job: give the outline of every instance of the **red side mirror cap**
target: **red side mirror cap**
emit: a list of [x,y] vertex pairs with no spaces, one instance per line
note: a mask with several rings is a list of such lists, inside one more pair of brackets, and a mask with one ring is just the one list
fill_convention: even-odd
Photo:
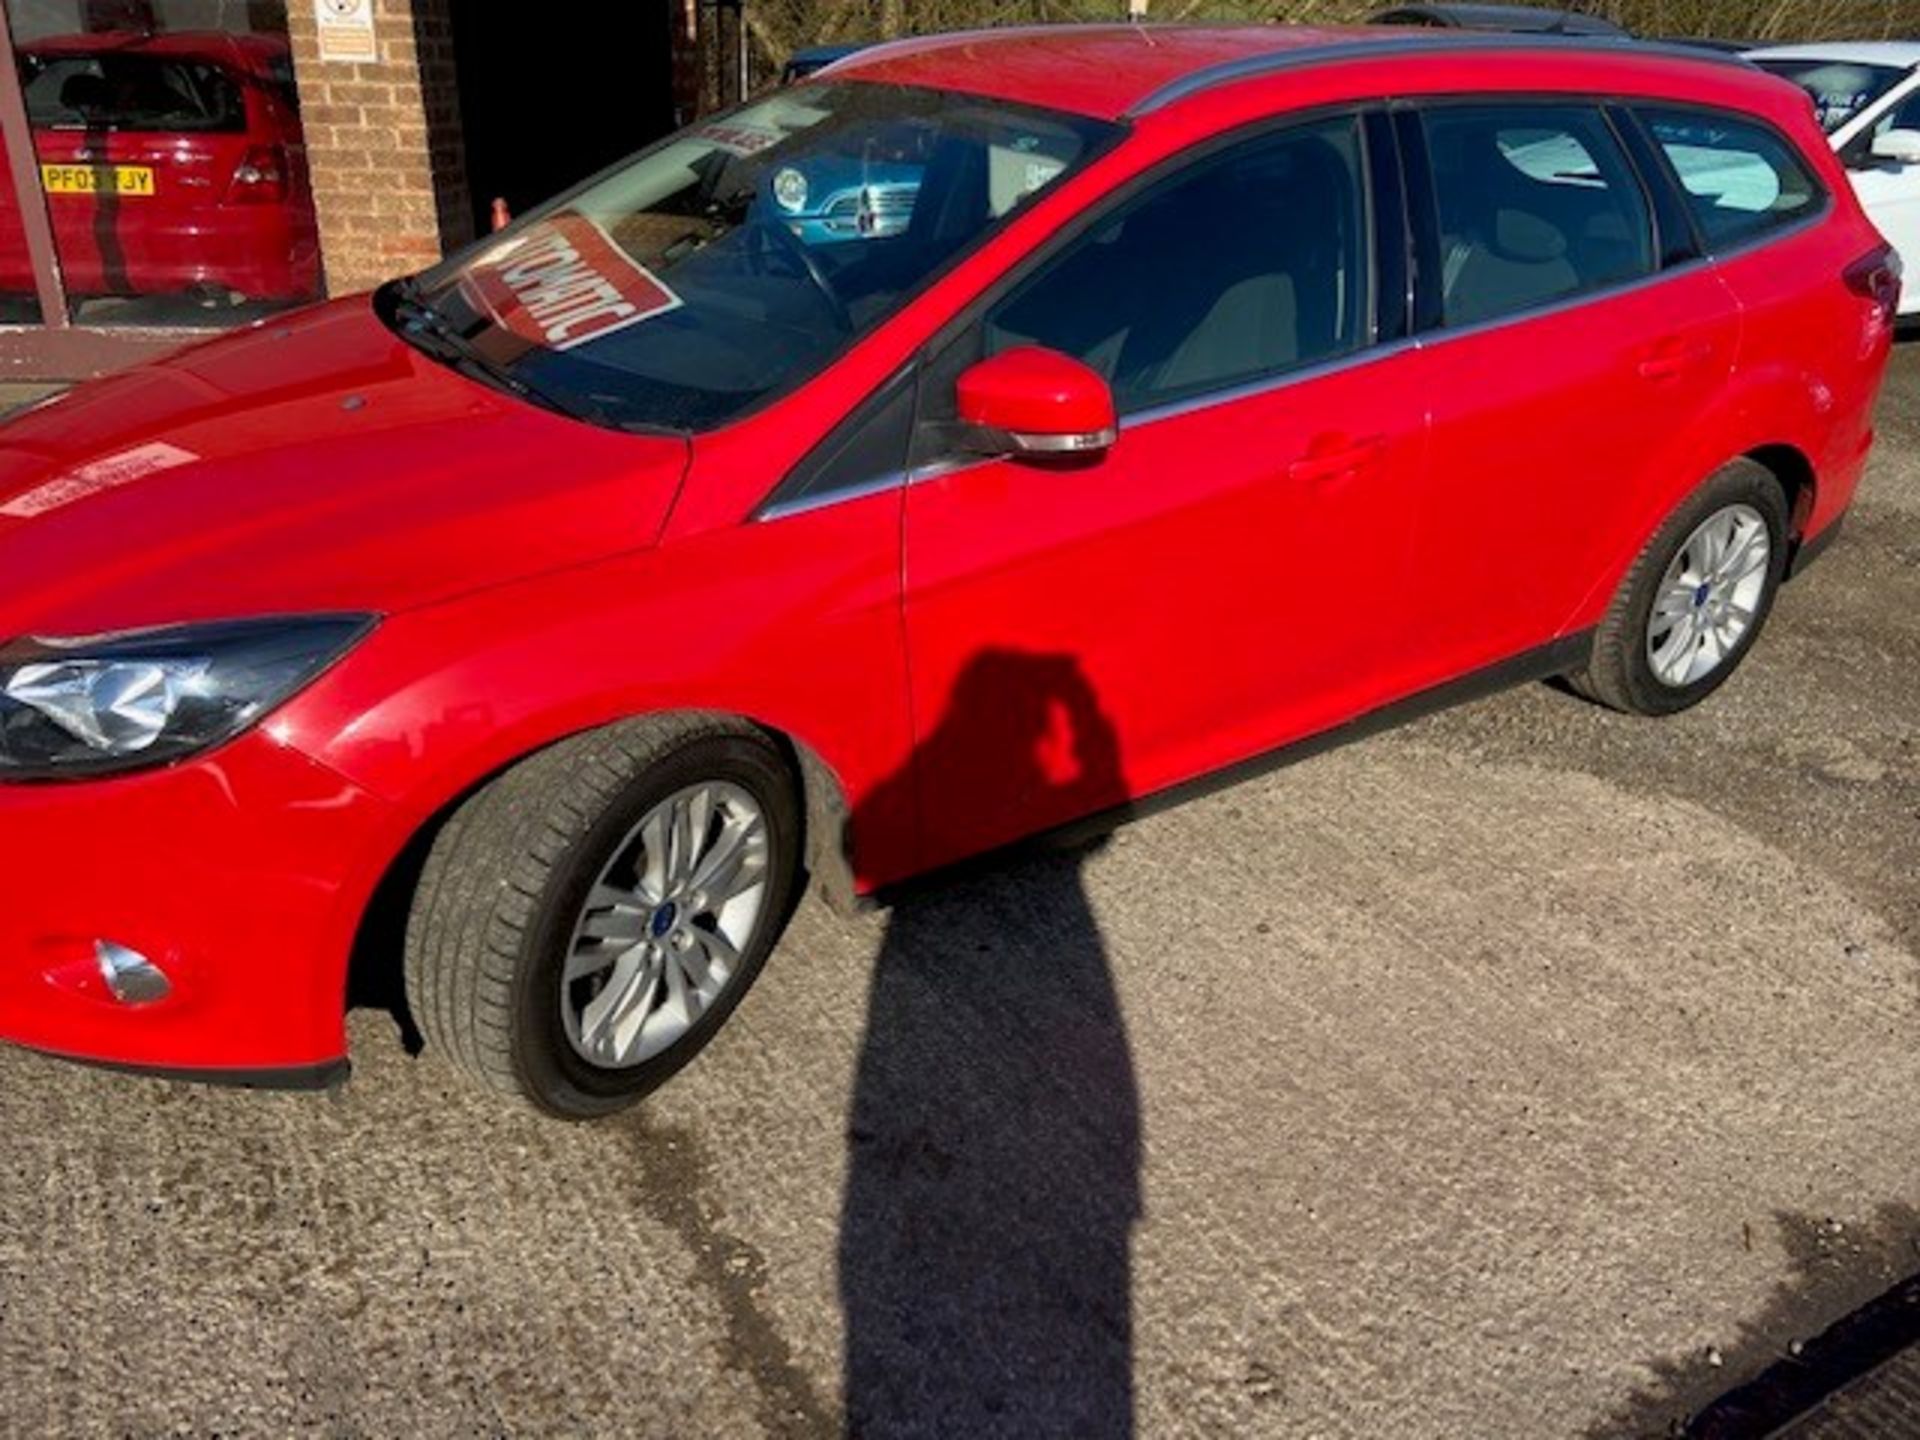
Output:
[[957,383],[958,412],[969,448],[987,454],[1085,454],[1101,452],[1114,444],[1119,433],[1112,391],[1104,378],[1085,364],[1053,350],[1030,346],[1009,350],[980,362],[963,373]]

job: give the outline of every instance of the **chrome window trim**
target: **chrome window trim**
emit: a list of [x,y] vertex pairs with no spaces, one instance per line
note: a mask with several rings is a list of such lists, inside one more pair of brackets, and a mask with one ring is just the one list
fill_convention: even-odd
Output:
[[1420,336],[1408,336],[1390,342],[1369,344],[1340,355],[1288,370],[1270,373],[1220,389],[1153,405],[1120,417],[1122,432],[1152,425],[1209,409],[1259,397],[1295,384],[1319,379],[1420,347]]
[[[1336,357],[1120,415],[1120,434],[1264,395],[1382,359],[1562,313],[1635,292],[1702,269],[1717,269],[1729,261],[1812,230],[1830,218],[1836,201],[1823,176],[1810,171],[1821,192],[1821,205],[1789,224],[1760,232],[1742,241],[1639,276],[1463,326],[1442,325],[1389,342],[1372,342]],[[766,506],[751,517],[756,521],[771,521],[974,469],[1009,457],[954,455],[918,467],[893,471],[856,486]],[[1713,112],[1725,109],[1679,101],[1635,97],[1622,103],[1632,106]],[[1565,102],[1602,107],[1609,102],[1591,96],[1568,94]],[[1765,119],[1741,112],[1725,112],[1735,119],[1775,129]],[[1379,46],[1366,42],[1355,48],[1374,54]],[[1417,110],[1433,96],[1405,102]],[[1461,96],[1464,101],[1482,101],[1484,96]],[[1639,168],[1621,146],[1636,175]],[[1782,135],[1782,141],[1795,151],[1799,148]],[[1641,177],[1642,186],[1655,182]]]
[[[1120,415],[1120,438],[1133,431],[1265,395],[1399,355],[1567,311],[1642,289],[1665,280],[1715,265],[1715,257],[1702,257],[1626,282],[1466,326],[1435,329],[1389,342],[1369,345],[1328,360]],[[768,506],[754,516],[756,522],[771,521],[982,467],[1013,457],[955,455],[911,469],[892,471],[860,485]]]
[[1516,324],[1565,313],[1589,304],[1635,293],[1671,279],[1715,264],[1715,257],[1701,256],[1641,276],[1572,294],[1498,316],[1464,325],[1442,325],[1424,332],[1420,338],[1431,344],[1444,343],[1455,338],[1477,335]]

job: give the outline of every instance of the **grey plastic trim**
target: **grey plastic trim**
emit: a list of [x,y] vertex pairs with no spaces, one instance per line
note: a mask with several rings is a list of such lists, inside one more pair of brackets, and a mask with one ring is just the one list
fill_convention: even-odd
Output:
[[1747,70],[1758,68],[1742,56],[1674,44],[1626,39],[1535,34],[1510,36],[1435,32],[1415,37],[1341,41],[1245,57],[1197,70],[1153,91],[1130,107],[1121,118],[1136,120],[1208,90],[1267,75],[1362,59],[1421,55],[1532,52],[1600,54],[1622,56],[1643,55],[1682,60],[1706,66],[1730,66]]
[[875,476],[870,480],[825,491],[772,502],[760,508],[752,518],[755,523],[764,523],[863,498],[899,487],[908,481],[908,471],[897,469]]

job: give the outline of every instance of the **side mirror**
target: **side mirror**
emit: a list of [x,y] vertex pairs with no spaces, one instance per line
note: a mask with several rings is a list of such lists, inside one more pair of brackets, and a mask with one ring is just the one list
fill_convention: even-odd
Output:
[[1876,159],[1907,165],[1920,164],[1920,131],[1909,129],[1891,129],[1873,138],[1870,154]]
[[1059,352],[1032,346],[1009,350],[973,365],[957,381],[957,405],[964,448],[988,455],[1083,455],[1105,451],[1117,441],[1118,427],[1112,391],[1105,380],[1090,367]]

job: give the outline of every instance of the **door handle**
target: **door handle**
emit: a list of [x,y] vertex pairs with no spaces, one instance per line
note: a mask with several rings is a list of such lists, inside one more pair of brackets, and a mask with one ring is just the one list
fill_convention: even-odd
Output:
[[1386,448],[1386,440],[1381,435],[1352,440],[1344,436],[1328,436],[1316,441],[1311,445],[1307,454],[1293,461],[1287,468],[1288,478],[1300,482],[1320,482],[1340,478],[1357,472],[1376,462]]
[[1640,377],[1652,381],[1662,381],[1676,378],[1689,369],[1707,360],[1712,355],[1712,345],[1704,341],[1684,343],[1676,342],[1665,342],[1637,366]]

